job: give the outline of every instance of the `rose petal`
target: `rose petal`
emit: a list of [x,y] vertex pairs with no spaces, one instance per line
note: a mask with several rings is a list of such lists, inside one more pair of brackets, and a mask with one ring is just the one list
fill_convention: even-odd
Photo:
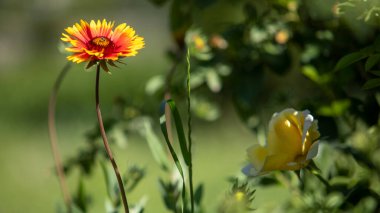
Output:
[[306,111],[303,111],[304,118],[304,122],[302,136],[302,144],[304,143],[307,135],[307,133],[310,128],[312,124],[314,119],[313,117],[308,110],[304,110]]
[[313,143],[310,148],[308,154],[307,152],[306,160],[309,160],[313,158],[318,154],[319,142],[320,141],[317,141]]
[[267,156],[267,149],[257,144],[256,144],[247,149],[247,154],[250,162],[255,169],[255,170],[259,171],[262,169],[265,162],[265,160]]

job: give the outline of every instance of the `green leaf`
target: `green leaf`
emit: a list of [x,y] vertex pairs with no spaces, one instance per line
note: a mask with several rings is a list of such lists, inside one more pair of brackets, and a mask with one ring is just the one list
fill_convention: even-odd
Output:
[[374,51],[379,52],[380,52],[380,36],[377,36],[377,37],[374,42],[373,45]]
[[173,116],[176,128],[181,150],[184,160],[187,165],[189,165],[190,161],[191,160],[189,156],[190,156],[186,143],[185,135],[183,130],[182,123],[179,113],[173,100],[166,100],[161,105],[161,109],[160,126],[171,155],[180,174],[182,179],[182,200],[183,208],[186,208],[186,190],[184,173],[182,167],[182,166],[174,149],[170,141],[168,134],[167,127],[166,129],[167,122],[171,122],[166,120],[165,112],[165,108],[166,104],[169,106]]
[[323,183],[328,190],[332,189],[331,188],[331,186],[329,182],[322,176],[321,171],[315,164],[312,160],[311,162],[312,163],[305,168],[305,169],[309,171]]
[[80,208],[75,205],[73,205],[72,208],[72,213],[86,213],[80,209]]
[[163,75],[158,75],[149,79],[147,83],[146,84],[145,91],[148,95],[152,95],[154,94],[165,85],[165,79]]
[[85,187],[82,176],[81,178],[80,176],[79,184],[78,186],[76,195],[73,198],[73,206],[75,206],[79,209],[84,212],[87,212],[88,206],[88,199],[85,188]]
[[307,77],[313,81],[317,83],[319,82],[319,75],[315,67],[313,66],[307,65],[302,67],[302,73]]
[[333,101],[330,105],[321,106],[318,110],[318,112],[320,115],[332,117],[343,115],[342,114],[347,111],[351,104],[350,100],[346,99],[342,100]]
[[198,206],[200,206],[201,201],[203,196],[204,189],[204,185],[203,184],[199,184],[201,185],[198,185],[197,189],[195,190],[194,197],[195,204]]
[[107,64],[108,64],[114,67],[119,68],[112,60],[107,60]]
[[163,198],[165,206],[170,210],[174,212],[180,212],[179,206],[180,207],[178,200],[179,202],[180,193],[178,185],[179,183],[178,179],[171,179],[167,182],[163,181],[160,177],[159,180],[159,181],[161,196]]
[[366,61],[365,66],[365,70],[368,71],[372,69],[376,64],[380,62],[380,54],[375,54],[370,56],[369,56],[367,60]]
[[365,51],[360,51],[358,52],[351,53],[347,55],[346,55],[339,60],[336,65],[334,69],[336,71],[343,69],[358,61],[359,61],[368,56]]
[[[127,193],[128,193],[132,192],[134,188],[138,185],[145,175],[145,169],[139,167],[135,165],[129,168],[127,173],[123,175],[124,185],[125,188]],[[117,185],[115,185],[115,188],[118,189]],[[117,190],[117,191],[119,195],[119,190]]]
[[138,213],[143,213],[148,199],[147,196],[143,196],[138,202],[139,203],[134,204],[134,205],[131,210],[131,212]]
[[113,172],[107,165],[108,162],[104,161],[101,161],[100,163],[102,168],[103,174],[105,179],[107,191],[108,196],[112,205],[113,205],[114,208],[116,206],[114,205],[120,202],[119,192],[119,189],[117,183],[117,181]]
[[103,70],[107,72],[108,73],[109,73],[109,69],[105,60],[101,60],[99,63]]
[[196,72],[192,73],[192,75],[190,81],[191,88],[195,88],[201,86],[205,81],[205,75],[204,68],[203,68],[196,70],[199,72]]
[[354,6],[356,5],[351,2],[342,2],[344,3],[340,3],[339,2],[338,7],[356,7]]
[[311,160],[307,167],[309,167],[306,169],[308,169],[313,173],[321,173],[321,171],[318,167],[313,160]]
[[220,91],[222,88],[222,83],[221,79],[217,73],[214,69],[209,69],[207,72],[206,76],[206,80],[207,84],[211,91],[215,93],[220,92]]
[[86,66],[86,69],[88,69],[92,67],[93,65],[97,64],[97,62],[93,60],[91,60],[91,62],[90,60]]
[[369,73],[376,75],[376,76],[380,76],[380,70],[372,70],[368,72],[371,72]]
[[165,151],[164,150],[162,145],[157,136],[154,132],[151,124],[148,120],[144,120],[143,123],[142,133],[145,137],[147,141],[149,147],[155,160],[157,161],[163,170],[168,171],[169,167],[169,162]]
[[316,45],[312,44],[307,44],[304,51],[301,54],[301,61],[304,63],[308,63],[312,60],[316,58],[322,53],[319,52],[321,52],[320,48]]
[[188,165],[190,164],[190,156],[184,131],[181,118],[175,103],[173,100],[169,99],[169,100],[164,101],[161,108],[161,115],[160,119],[161,129],[163,132],[165,137],[165,133],[167,136],[166,124],[167,120],[166,122],[165,111],[165,105],[167,104],[169,107],[173,116],[175,125],[176,127],[178,139],[182,155],[187,166]]
[[362,165],[363,165],[369,168],[369,169],[376,170],[376,166],[371,160],[369,156],[361,151],[351,146],[345,144],[333,143],[332,144],[333,148],[338,150],[353,157],[355,160],[356,161]]
[[223,76],[227,76],[230,75],[230,74],[232,70],[230,69],[232,68],[227,65],[223,64],[217,64],[216,67],[216,71],[217,71],[219,75]]
[[192,99],[192,103],[191,108],[195,115],[200,118],[209,121],[214,121],[219,118],[221,113],[220,110],[220,106],[216,103],[213,102],[209,100],[204,97],[193,96]]
[[362,89],[366,90],[376,88],[374,87],[379,87],[380,85],[380,78],[377,78],[369,80],[363,85]]
[[56,208],[56,211],[54,212],[59,213],[69,213],[67,212],[76,213],[86,213],[80,209],[80,208],[75,205],[75,203],[71,203],[70,210],[71,211],[68,211],[67,206],[63,203],[59,202]]

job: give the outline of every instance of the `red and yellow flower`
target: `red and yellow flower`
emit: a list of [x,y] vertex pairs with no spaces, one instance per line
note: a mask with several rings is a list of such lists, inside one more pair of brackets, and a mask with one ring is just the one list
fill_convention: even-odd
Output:
[[114,29],[114,22],[108,22],[104,19],[103,21],[98,20],[97,22],[91,19],[90,23],[82,20],[71,27],[66,28],[65,30],[68,34],[62,33],[62,41],[67,42],[72,46],[65,49],[66,51],[74,53],[66,58],[69,60],[76,63],[89,62],[89,66],[93,65],[97,62],[106,62],[111,65],[115,65],[113,62],[125,57],[135,56],[138,52],[138,51],[144,47],[144,39],[136,34],[133,28],[124,23],[119,25]]

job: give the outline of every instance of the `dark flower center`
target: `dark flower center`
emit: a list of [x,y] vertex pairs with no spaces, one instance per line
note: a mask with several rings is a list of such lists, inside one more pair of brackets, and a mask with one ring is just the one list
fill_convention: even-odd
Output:
[[112,42],[107,38],[102,36],[101,37],[97,37],[95,38],[91,41],[94,45],[105,48],[106,47]]

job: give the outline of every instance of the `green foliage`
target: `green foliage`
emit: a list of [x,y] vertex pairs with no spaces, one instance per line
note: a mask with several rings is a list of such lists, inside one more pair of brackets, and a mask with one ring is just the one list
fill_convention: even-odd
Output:
[[164,203],[167,209],[172,211],[173,212],[180,212],[182,211],[182,207],[179,205],[180,203],[179,199],[181,195],[181,191],[178,182],[172,183],[166,183],[162,180],[160,179],[159,181],[161,189],[162,197],[164,201]]
[[349,109],[350,105],[351,105],[350,100],[337,100],[333,102],[328,106],[321,106],[318,111],[319,114],[323,116],[332,117],[336,116],[337,117],[342,115]]
[[361,52],[357,52],[351,53],[347,55],[340,59],[336,65],[335,70],[339,70],[345,68],[354,63],[363,59],[364,58],[368,57],[368,52],[366,51],[359,51]]
[[[102,162],[101,165],[105,179],[108,196],[106,203],[106,213],[114,213],[119,212],[119,210],[122,206],[120,195],[120,191],[118,185],[113,169],[109,168],[106,162]],[[123,181],[126,193],[130,193],[135,188],[145,175],[145,170],[136,166],[132,166],[123,177]],[[144,202],[144,198],[140,203],[134,206],[133,209],[136,209],[136,212],[142,212],[144,208],[145,200]]]
[[320,75],[316,69],[316,68],[310,65],[304,65],[302,69],[302,73],[311,80],[316,83],[320,85],[323,85],[328,83],[331,79],[331,74],[327,73],[327,74]]
[[165,152],[160,140],[159,140],[157,136],[154,132],[151,122],[146,119],[145,119],[141,122],[143,122],[143,126],[139,128],[140,134],[145,138],[148,144],[153,156],[156,161],[164,171],[168,171],[170,167],[170,165],[169,161],[167,157],[167,153]]
[[[165,138],[166,143],[171,155],[173,158],[175,164],[181,176],[182,180],[182,205],[183,205],[182,209],[186,209],[186,195],[185,176],[183,168],[181,163],[176,152],[173,147],[169,138],[168,131],[166,127],[168,122],[165,117],[165,110],[162,110],[161,116],[160,120],[161,130]],[[175,101],[169,100],[168,101],[164,103],[162,108],[164,108],[167,103],[170,107],[171,112],[173,113],[175,124],[177,129],[178,137],[179,144],[181,149],[181,153],[183,157],[186,164],[187,165],[189,165],[191,159],[186,140],[182,125],[182,122],[177,109],[174,102]]]
[[73,203],[74,209],[78,209],[75,211],[86,212],[88,211],[88,207],[90,203],[90,197],[86,192],[84,183],[82,178],[80,178],[79,183],[76,194],[74,195],[73,199]]
[[347,0],[341,2],[337,5],[338,13],[342,15],[349,15],[361,20],[375,24],[379,24],[380,22],[380,3],[376,0]]
[[[174,121],[177,131],[178,140],[183,158],[186,165],[189,165],[191,160],[190,151],[188,148],[188,143],[185,136],[184,130],[182,124],[182,120],[179,113],[175,103],[173,100],[166,100],[161,106],[161,114],[160,121],[161,129],[166,141],[170,151],[176,163],[179,162],[177,155],[172,146],[167,132],[167,122],[171,122],[166,120],[165,113],[165,109],[166,103],[170,108],[171,112],[173,116]],[[183,169],[177,168],[181,171]]]
[[[378,65],[380,64],[380,37],[376,37],[378,38],[369,46],[360,50],[361,51],[351,53],[347,55],[346,55],[339,60],[335,68],[335,70],[340,70],[345,68],[355,63],[364,59],[365,59],[364,70],[368,73],[375,75],[377,75],[377,71],[372,69],[378,69]],[[372,89],[376,87],[380,86],[379,78],[372,78],[374,79],[367,80],[363,86],[362,88],[365,89]]]
[[[321,134],[319,155],[307,168],[296,172],[276,172],[241,183],[233,181],[231,191],[219,205],[218,212],[246,212],[252,210],[253,195],[261,196],[250,187],[265,189],[278,186],[286,187],[293,194],[275,206],[287,212],[361,212],[378,212],[380,208],[379,196],[380,176],[380,121],[379,117],[380,105],[380,46],[379,1],[373,0],[363,1],[355,0],[337,1],[329,0],[322,4],[319,0],[302,1],[288,0],[241,0],[232,2],[213,0],[201,1],[149,0],[157,6],[168,5],[170,31],[173,41],[172,48],[165,53],[172,64],[167,73],[154,76],[145,85],[144,101],[139,105],[137,100],[120,101],[116,103],[119,113],[105,121],[106,131],[111,133],[113,145],[118,145],[117,141],[122,141],[123,136],[136,133],[146,141],[154,159],[166,176],[158,177],[159,187],[164,205],[171,212],[191,212],[191,203],[195,205],[195,212],[203,212],[202,201],[207,193],[208,187],[201,182],[191,193],[190,186],[192,158],[190,132],[186,135],[181,118],[186,98],[188,105],[187,117],[194,115],[196,125],[214,122],[234,110],[260,141],[264,142],[265,123],[273,112],[290,107],[300,109],[309,108],[318,121]],[[73,157],[67,160],[65,165],[66,173],[77,166],[83,174],[91,175],[97,159],[105,157],[102,147],[98,142],[100,133],[97,127],[88,133],[86,146]],[[109,212],[116,211],[120,204],[112,174],[103,163],[103,170],[107,187]],[[131,167],[126,174],[124,181],[129,194],[149,171],[136,167]],[[78,191],[76,204],[84,213],[89,205],[83,188]],[[157,116],[159,116],[164,142],[156,133],[158,125]],[[153,111],[161,104],[160,115]],[[190,119],[187,129],[191,132],[192,124]],[[141,212],[144,205],[143,198],[139,207]],[[217,21],[213,13],[218,8]],[[239,158],[245,159],[243,150]],[[214,205],[207,202],[207,207]],[[178,139],[173,141],[175,134]],[[218,23],[219,17],[223,23]]]
[[369,80],[363,85],[363,89],[372,89],[376,87],[379,87],[380,85],[380,78],[376,78],[374,79]]

